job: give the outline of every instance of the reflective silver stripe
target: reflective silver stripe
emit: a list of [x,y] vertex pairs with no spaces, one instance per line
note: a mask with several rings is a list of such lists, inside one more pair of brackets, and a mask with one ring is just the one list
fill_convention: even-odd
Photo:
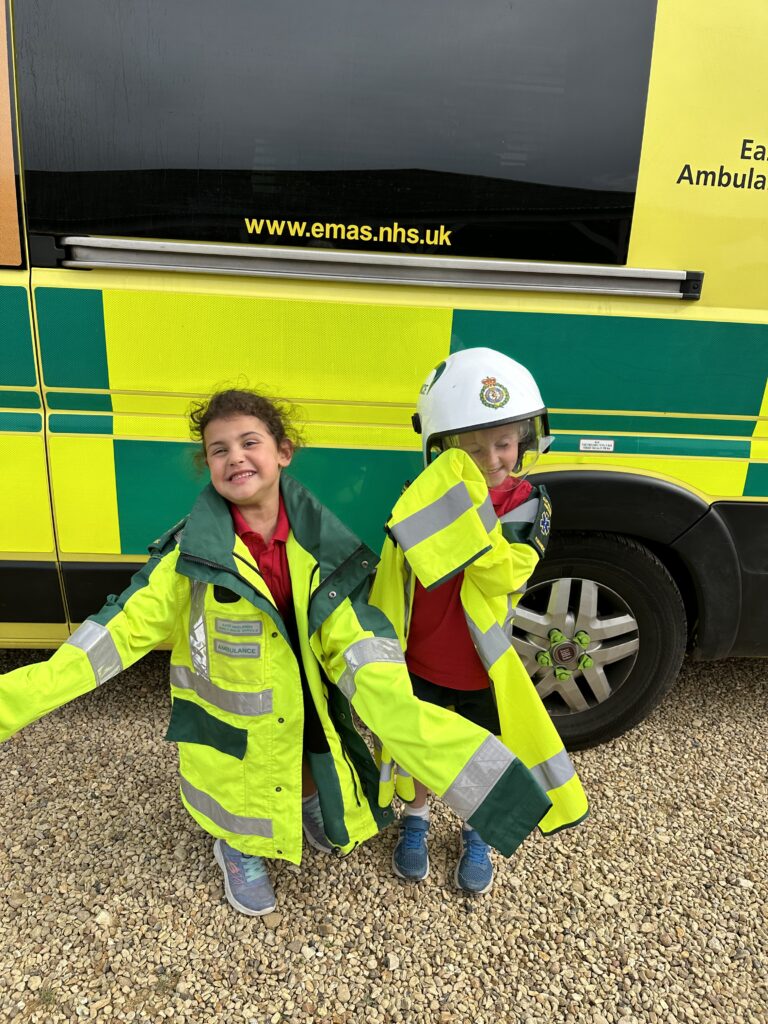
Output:
[[113,639],[108,630],[103,626],[91,620],[86,620],[77,629],[66,642],[82,650],[86,653],[95,677],[97,685],[101,685],[118,674],[123,670],[123,664]]
[[215,618],[215,629],[219,632],[228,635],[240,635],[261,636],[263,631],[263,623],[259,620],[252,621],[240,620],[232,620]]
[[204,606],[207,584],[193,579],[191,589],[189,636],[190,654],[193,667],[198,674],[209,677],[208,653],[207,648],[207,635],[204,612]]
[[464,820],[468,820],[487,797],[505,772],[518,759],[494,736],[489,736],[475,753],[441,798]]
[[404,629],[403,636],[407,638],[409,630],[411,609],[411,594],[413,579],[413,573],[408,563],[404,561],[403,566],[405,575],[404,584]]
[[381,763],[379,777],[381,783],[386,783],[391,781],[393,776],[394,762],[391,760]]
[[258,642],[250,643],[222,641],[224,640],[214,639],[214,651],[227,657],[240,658],[251,658],[256,659],[261,657],[261,646]]
[[181,789],[183,794],[190,806],[207,817],[220,827],[238,835],[254,835],[266,838],[272,838],[273,834],[272,819],[254,818],[232,814],[208,794],[198,789],[182,777],[181,782]]
[[521,597],[525,594],[527,587],[527,583],[525,583],[519,588],[507,596],[507,614],[503,626],[504,634],[511,643],[514,638],[514,622],[518,607],[518,603]]
[[413,778],[412,774],[408,772],[400,765],[398,765],[398,775],[403,778]]
[[504,514],[500,518],[500,523],[532,523],[535,521],[539,506],[539,499],[533,498]]
[[482,522],[488,533],[491,533],[494,527],[498,524],[499,520],[496,514],[490,495],[489,494],[478,510],[478,514]]
[[575,769],[567,752],[564,748],[559,753],[535,766],[530,769],[531,773],[542,788],[547,792],[565,784],[576,774]]
[[486,633],[482,633],[465,610],[465,616],[474,645],[487,671],[509,648],[511,643],[501,627],[495,622]]
[[208,680],[183,666],[172,665],[170,673],[171,684],[179,688],[191,690],[213,707],[223,711],[249,717],[254,717],[272,713],[273,709],[273,691],[270,689],[258,692],[238,692],[224,689],[215,685]]
[[356,691],[355,677],[360,668],[372,663],[389,662],[404,663],[404,656],[398,640],[390,638],[370,637],[357,641],[349,646],[344,653],[344,657],[347,667],[340,680],[338,685],[343,687],[342,691],[350,700]]
[[346,667],[337,684],[339,689],[349,701],[355,695],[356,689],[353,676],[349,669]]
[[505,619],[505,626],[510,623],[514,617],[516,609],[516,605],[514,603],[512,594],[507,594],[507,613]]
[[471,499],[465,484],[460,481],[449,490],[439,499],[402,520],[399,524],[391,528],[391,532],[404,552],[415,545],[439,532],[450,525],[473,506]]
[[502,628],[507,639],[511,642],[513,638],[514,618],[516,610],[516,606],[513,602],[513,594],[507,594],[507,609],[506,614]]

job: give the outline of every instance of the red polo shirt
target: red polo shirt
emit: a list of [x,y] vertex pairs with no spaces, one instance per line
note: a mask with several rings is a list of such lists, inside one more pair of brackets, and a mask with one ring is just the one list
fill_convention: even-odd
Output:
[[[411,623],[405,657],[408,669],[412,674],[445,688],[465,691],[486,689],[489,685],[488,675],[476,651],[470,635],[460,598],[463,573],[459,573],[433,590],[427,591],[416,581]],[[527,500],[532,490],[531,483],[522,481],[513,488],[506,487],[490,489],[490,494],[496,514],[500,517]]]
[[281,617],[285,620],[290,620],[293,616],[292,588],[286,548],[290,525],[281,495],[279,501],[279,507],[276,528],[269,543],[265,543],[262,536],[250,527],[236,506],[230,504],[230,509],[235,531],[247,546],[256,563],[273,598]]

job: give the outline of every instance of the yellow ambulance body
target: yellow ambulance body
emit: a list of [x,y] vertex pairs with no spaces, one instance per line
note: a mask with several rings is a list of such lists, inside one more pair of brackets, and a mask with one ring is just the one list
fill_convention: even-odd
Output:
[[[530,367],[550,409],[555,445],[536,470],[554,497],[554,540],[513,625],[515,641],[566,738],[575,746],[614,734],[639,719],[672,683],[686,645],[696,658],[768,654],[763,617],[768,598],[768,87],[763,69],[768,42],[768,8],[762,0],[620,3],[586,0],[581,10],[612,24],[643,7],[648,28],[647,73],[628,228],[614,261],[539,258],[535,196],[507,234],[524,240],[508,257],[501,232],[455,251],[466,222],[431,210],[429,179],[419,178],[424,214],[362,223],[366,194],[407,195],[396,170],[354,177],[355,201],[334,217],[333,178],[270,177],[269,141],[261,134],[262,78],[241,110],[255,112],[235,140],[253,152],[262,205],[242,203],[236,234],[176,232],[177,212],[104,230],[106,210],[131,188],[184,207],[155,164],[146,171],[103,161],[84,185],[77,146],[97,154],[133,131],[127,73],[140,33],[108,18],[95,0],[76,0],[70,36],[55,27],[56,3],[14,0],[0,26],[0,525],[0,646],[55,646],[142,562],[148,542],[186,512],[204,480],[194,468],[185,415],[191,399],[243,380],[293,402],[304,420],[307,448],[296,459],[295,473],[373,547],[404,480],[419,471],[419,441],[409,422],[426,371],[454,350],[481,345],[497,347]],[[174,34],[171,15],[195,23],[188,4],[173,3],[155,18],[147,44],[157,81],[182,96],[217,35]],[[364,24],[352,3],[349,30],[386,39],[399,84],[408,39],[434,39],[436,65],[452,50],[409,4],[395,3],[386,23]],[[550,65],[542,35],[537,76],[519,82],[514,60],[488,63],[543,111],[567,94],[572,80],[562,39]],[[92,87],[85,16],[123,51],[102,88]],[[83,92],[45,93],[44,64],[62,55],[84,79]],[[515,28],[512,4],[480,4],[490,36]],[[316,218],[295,214],[294,195],[313,187]],[[263,196],[294,188],[279,215],[263,211]],[[320,86],[352,110],[356,94],[329,81]],[[631,48],[605,53],[609,74],[618,74]],[[585,218],[572,230],[587,243],[603,231]],[[309,4],[310,28],[330,48],[318,8]],[[360,131],[345,141],[350,150],[377,146]],[[474,189],[472,217],[482,223],[483,190]],[[344,60],[361,75],[354,37]],[[523,159],[505,135],[507,166]],[[279,18],[271,44],[290,45]],[[336,50],[316,66],[344,65]],[[156,109],[171,110],[175,101],[161,93]],[[588,162],[576,139],[570,160]],[[396,88],[382,75],[377,96]],[[195,127],[187,119],[178,129],[186,140]],[[170,167],[168,181],[191,181]],[[308,116],[299,129],[315,139]]]

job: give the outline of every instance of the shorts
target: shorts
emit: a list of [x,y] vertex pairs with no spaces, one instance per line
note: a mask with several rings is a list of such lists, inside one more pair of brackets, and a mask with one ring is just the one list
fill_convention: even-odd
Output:
[[469,691],[452,689],[440,686],[411,674],[411,679],[414,695],[424,702],[453,710],[463,718],[481,727],[494,735],[499,737],[501,730],[495,700],[491,688]]

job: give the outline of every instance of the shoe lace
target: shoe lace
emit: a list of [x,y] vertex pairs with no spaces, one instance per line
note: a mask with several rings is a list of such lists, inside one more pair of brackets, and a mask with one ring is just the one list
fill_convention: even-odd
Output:
[[238,858],[240,867],[246,882],[251,883],[259,881],[266,876],[266,870],[262,858],[258,856],[252,855],[241,854]]
[[478,835],[465,835],[465,855],[468,862],[475,865],[483,865],[487,862],[488,856],[488,846]]
[[404,848],[411,850],[418,849],[423,845],[425,836],[424,831],[416,828],[412,828],[404,827],[403,834]]

